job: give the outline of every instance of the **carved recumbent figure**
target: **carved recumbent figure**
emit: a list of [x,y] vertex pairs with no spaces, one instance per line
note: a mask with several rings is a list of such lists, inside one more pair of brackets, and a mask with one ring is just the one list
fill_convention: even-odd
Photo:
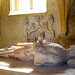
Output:
[[44,32],[42,32],[38,37],[38,42],[34,43],[25,43],[22,45],[21,43],[21,47],[19,43],[17,45],[19,46],[14,47],[14,48],[2,51],[0,51],[0,57],[9,57],[7,58],[12,57],[17,58],[23,61],[34,61],[34,65],[41,66],[58,66],[63,64],[66,63],[70,66],[75,66],[75,45],[69,46],[71,47],[67,50],[60,45],[56,43],[44,42],[45,38],[44,40],[45,36]]

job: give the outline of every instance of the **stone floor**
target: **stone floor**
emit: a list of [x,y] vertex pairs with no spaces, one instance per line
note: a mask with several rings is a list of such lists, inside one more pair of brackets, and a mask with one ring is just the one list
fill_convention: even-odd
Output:
[[8,58],[10,59],[6,58],[0,58],[0,75],[42,75],[40,74],[44,75],[42,74],[47,75],[75,75],[75,67],[70,67],[66,65],[67,64],[57,67],[42,67],[34,66],[33,62],[29,62],[19,61],[21,60],[10,58],[12,59]]

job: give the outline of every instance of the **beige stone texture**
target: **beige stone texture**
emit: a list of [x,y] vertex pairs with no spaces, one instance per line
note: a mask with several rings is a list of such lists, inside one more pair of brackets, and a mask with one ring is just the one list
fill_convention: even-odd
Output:
[[63,47],[68,48],[72,45],[75,45],[75,0],[69,12],[68,19],[68,31],[67,35],[63,36],[61,36],[59,35],[55,40],[55,42],[61,44]]
[[[61,45],[54,43],[47,43],[49,44],[45,43],[45,45],[41,46],[40,44],[40,48],[39,46],[35,52],[34,63],[36,65],[52,64],[55,65],[60,63],[66,60],[67,56],[66,58],[66,51]],[[43,42],[43,44],[44,44],[44,43]]]
[[[44,16],[47,21],[46,17],[50,15],[51,14],[53,14],[54,18],[54,23],[53,24],[54,26],[53,27],[55,30],[55,38],[60,32],[60,27],[59,23],[60,25],[59,17],[57,9],[56,1],[54,0],[47,0],[48,5],[47,9],[47,13],[42,14],[38,14],[24,15],[20,15],[10,16],[8,15],[10,10],[10,6],[9,8],[10,4],[10,0],[0,0],[1,2],[0,1],[1,5],[0,8],[1,6],[1,16],[0,23],[1,21],[0,27],[1,27],[0,31],[1,29],[0,40],[0,48],[9,47],[12,45],[16,45],[18,41],[19,42],[25,42],[25,39],[29,40],[28,39],[26,35],[26,30],[24,29],[25,21],[25,19],[26,15],[29,19],[29,23],[30,25],[34,24],[35,21],[36,26],[38,26],[36,21],[33,19],[32,21],[32,17],[35,16],[40,16],[40,15]],[[50,22],[49,25],[50,27]],[[34,29],[33,27],[32,29]],[[31,21],[33,22],[30,22]]]
[[[0,48],[10,47],[10,46],[15,45],[17,44],[17,42],[31,42],[32,41],[33,42],[34,39],[33,37],[35,35],[35,42],[37,40],[37,37],[36,36],[38,35],[39,32],[41,32],[42,30],[46,32],[45,34],[46,34],[46,40],[49,42],[51,41],[51,42],[54,42],[55,37],[56,38],[56,41],[58,43],[65,47],[65,48],[69,48],[70,45],[75,44],[74,41],[75,38],[74,38],[75,32],[74,31],[75,30],[75,26],[74,26],[75,21],[74,21],[74,10],[75,8],[73,8],[75,4],[74,4],[75,2],[73,2],[73,0],[70,0],[71,2],[68,2],[69,0],[68,1],[64,1],[67,2],[67,5],[65,7],[63,6],[63,1],[62,2],[60,0],[47,0],[47,3],[48,5],[47,5],[47,12],[42,14],[30,14],[30,15],[15,15],[15,16],[10,16],[8,15],[10,10],[10,7],[9,6],[10,6],[10,0],[0,0]],[[58,6],[56,1],[58,1],[59,4],[61,2],[61,5],[59,7],[63,8],[64,7],[66,11],[65,11],[66,17],[62,15],[62,14],[64,14],[64,12],[61,14],[63,17],[61,17],[60,14],[61,12],[59,11]],[[66,21],[68,20],[69,21],[67,25],[66,24],[64,25],[62,24],[62,22],[64,23],[65,20],[67,16],[67,13],[68,13],[68,8],[67,8],[68,7],[68,3],[71,3],[69,4],[69,10],[71,8],[71,11],[69,13],[68,19]],[[37,20],[35,19],[35,16],[39,16],[41,19],[40,21],[42,22],[39,24],[39,22],[37,22]],[[61,35],[61,34],[65,34],[67,32],[69,33],[68,36],[65,37],[64,36],[61,36],[61,38],[58,36],[59,33]],[[29,36],[30,35],[30,32],[35,31],[37,32],[31,35],[31,36]],[[52,20],[48,20],[51,19],[51,15],[53,15],[52,18],[54,17],[53,23],[52,23]],[[36,31],[38,26],[40,26],[40,27],[38,31]],[[26,22],[26,19],[25,19],[26,17],[28,18],[28,22]],[[62,39],[66,38],[65,41],[62,43],[63,40]],[[64,18],[64,20],[62,19],[62,22],[61,22],[61,18]],[[28,27],[28,33],[27,30],[26,30],[27,28],[26,27]],[[31,41],[30,41],[30,37],[31,37]],[[72,8],[71,8],[71,5],[72,5]],[[61,26],[61,24],[63,25]],[[63,32],[61,33],[61,31]],[[58,36],[58,38],[56,38]],[[73,12],[72,9],[73,9]],[[73,22],[72,22],[73,19]],[[51,26],[52,26],[52,29]],[[68,27],[65,27],[68,26]],[[37,34],[37,35],[34,34]],[[73,38],[70,38],[73,37]],[[45,18],[43,19],[43,18]],[[68,25],[68,24],[70,24]],[[68,28],[66,29],[66,28]],[[70,28],[72,28],[70,29]],[[63,38],[61,39],[61,38]],[[72,3],[73,3],[73,4]],[[61,6],[62,6],[62,7]],[[62,10],[63,11],[63,10]],[[73,14],[73,15],[72,14]],[[50,16],[50,17],[49,16]],[[70,17],[69,16],[70,16]],[[73,16],[73,17],[72,16]],[[66,22],[65,22],[66,23]],[[28,23],[29,23],[29,24]],[[28,25],[27,25],[28,24]],[[65,29],[65,30],[64,29]],[[67,30],[68,29],[68,30]],[[73,32],[73,33],[72,32]],[[69,36],[69,37],[68,37]]]

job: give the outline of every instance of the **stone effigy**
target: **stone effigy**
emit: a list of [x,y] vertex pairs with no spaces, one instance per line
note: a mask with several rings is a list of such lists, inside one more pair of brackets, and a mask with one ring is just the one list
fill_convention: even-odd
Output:
[[71,58],[74,57],[75,57],[75,45],[71,45],[69,49],[69,54]]
[[75,67],[75,45],[71,45],[73,46],[70,46],[69,51],[69,58],[67,62],[68,65],[71,66]]
[[34,61],[34,65],[39,66],[58,66],[63,64],[67,62],[68,65],[71,66],[75,66],[75,61],[74,63],[75,59],[75,45],[69,46],[71,47],[67,50],[63,47],[60,45],[56,43],[46,42],[44,38],[45,38],[45,35],[43,31],[38,37],[38,42],[32,43],[26,43],[20,44],[18,43],[16,47],[14,46],[15,47],[6,48],[5,50],[1,51],[0,52],[0,57],[8,57],[8,58],[12,57],[17,58],[23,61]]
[[75,67],[75,58],[70,58],[67,62],[68,66],[70,66]]
[[34,59],[34,53],[33,48],[33,44],[29,45],[30,44],[26,44],[24,48],[21,50],[13,52],[16,53],[13,55],[17,58],[18,58],[23,61],[33,61]]
[[34,58],[34,54],[32,46],[33,48],[33,44],[25,44],[25,46],[18,48],[18,46],[14,47],[12,51],[11,49],[6,51],[6,50],[2,52],[0,52],[0,57],[5,57],[9,58],[14,57],[12,58],[17,58],[23,61],[32,61]]
[[63,47],[58,44],[54,43],[42,43],[44,44],[40,46],[36,45],[38,46],[35,52],[34,63],[36,65],[44,65],[53,66],[57,66],[62,64],[65,63],[67,58],[66,59],[67,55],[66,57],[66,51]]

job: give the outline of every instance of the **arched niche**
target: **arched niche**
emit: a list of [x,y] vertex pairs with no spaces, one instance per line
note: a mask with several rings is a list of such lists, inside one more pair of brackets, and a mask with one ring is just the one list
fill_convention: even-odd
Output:
[[68,23],[68,36],[71,37],[75,37],[75,0],[74,3],[73,3],[71,8],[69,12]]

